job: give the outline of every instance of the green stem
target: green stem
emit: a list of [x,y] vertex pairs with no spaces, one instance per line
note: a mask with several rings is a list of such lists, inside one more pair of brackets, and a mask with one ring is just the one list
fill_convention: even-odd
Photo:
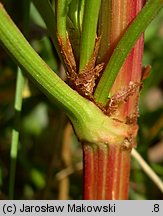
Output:
[[58,0],[57,3],[56,7],[57,9],[56,13],[57,15],[57,33],[60,38],[62,38],[62,40],[66,45],[67,37],[66,23],[68,11],[68,0]]
[[93,0],[87,0],[86,2],[85,0],[84,12],[84,16],[83,20],[81,37],[80,54],[80,70],[84,69],[84,68],[89,61],[93,53],[94,48],[95,44],[97,27],[98,17],[99,12],[100,8],[101,0],[96,0],[96,2]]
[[159,11],[163,6],[163,1],[161,0],[149,0],[141,11],[132,23],[122,38],[119,42],[112,55],[98,84],[94,95],[96,101],[101,103],[101,104],[105,105],[107,101],[109,92],[111,88],[120,69],[128,55],[133,46],[136,42],[140,36],[145,30],[149,24],[157,14]]

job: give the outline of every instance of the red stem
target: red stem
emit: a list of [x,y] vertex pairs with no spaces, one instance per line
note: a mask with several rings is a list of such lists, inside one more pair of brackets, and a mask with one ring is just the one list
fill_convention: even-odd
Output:
[[[122,149],[119,143],[113,145],[111,143],[107,145],[105,144],[94,145],[96,144],[87,145],[89,144],[83,144],[84,154],[84,199],[109,199],[113,200],[118,199],[127,199],[128,197],[129,176],[130,170],[130,150]],[[101,0],[101,11],[99,21],[99,27],[98,31],[99,35],[102,35],[99,52],[99,62],[108,62],[109,59],[119,40],[130,24],[143,6],[146,0]],[[121,68],[112,88],[110,94],[111,96],[116,95],[118,91],[122,90],[130,85],[130,82],[140,83],[142,74],[141,70],[142,64],[143,42],[143,34],[135,45]],[[138,105],[139,89],[135,89],[135,92],[131,94],[129,98],[119,105],[117,110],[114,111],[111,117],[125,123],[130,124],[133,138],[131,144],[134,145],[134,140],[136,136],[137,130]]]
[[[94,154],[93,150],[94,151],[92,147],[88,145],[84,145],[84,155],[83,153],[84,159],[84,198],[85,200],[89,200],[94,199],[95,195],[94,194],[95,190],[94,192],[95,185],[94,185],[95,183],[94,178],[95,180],[94,169],[94,161],[93,156],[94,158]],[[96,174],[96,169],[95,172]]]
[[130,170],[130,151],[121,150],[119,145],[110,145],[100,144],[94,148],[93,145],[83,144],[84,158],[84,199],[103,200],[110,200],[127,199],[128,197],[129,176]]

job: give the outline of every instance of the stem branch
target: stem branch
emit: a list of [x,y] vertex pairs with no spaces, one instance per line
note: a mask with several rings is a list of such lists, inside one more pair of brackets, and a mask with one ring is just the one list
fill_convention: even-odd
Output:
[[97,1],[91,0],[86,0],[85,2],[84,11],[84,15],[82,29],[81,37],[80,54],[80,71],[84,68],[89,61],[93,53],[94,48],[95,44],[96,34],[97,28],[98,16],[100,8],[101,0],[95,0]]
[[149,24],[157,14],[159,11],[163,6],[163,1],[161,0],[149,0],[141,11],[129,27],[119,42],[112,55],[98,84],[94,95],[96,101],[104,105],[106,105],[108,98],[109,93],[117,75],[120,69],[128,55],[131,49],[134,45],[140,36],[145,30]]

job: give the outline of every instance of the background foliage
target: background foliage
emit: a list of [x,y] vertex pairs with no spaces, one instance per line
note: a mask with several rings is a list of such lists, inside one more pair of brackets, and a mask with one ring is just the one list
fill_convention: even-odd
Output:
[[[23,104],[20,125],[20,139],[16,173],[14,199],[82,199],[82,155],[81,148],[72,130],[71,125],[63,112],[51,104],[39,90],[35,88],[27,79],[23,95]],[[158,175],[163,179],[163,83],[163,10],[148,28],[145,34],[145,47],[143,65],[152,65],[152,70],[150,75],[145,81],[140,100],[140,109],[138,143],[137,149]],[[14,104],[15,88],[17,67],[3,49],[0,46],[0,199],[9,199],[10,159],[11,133],[14,122]],[[31,5],[30,16],[30,30],[28,39],[34,48],[53,70],[57,72],[65,80],[63,69],[59,62],[54,48],[49,38],[44,24],[38,13],[33,5]],[[130,199],[162,199],[163,197],[161,193],[150,179],[144,173],[136,161],[132,158],[130,192]],[[11,16],[20,28],[22,28],[22,24],[24,12],[23,1],[4,1],[3,2]]]

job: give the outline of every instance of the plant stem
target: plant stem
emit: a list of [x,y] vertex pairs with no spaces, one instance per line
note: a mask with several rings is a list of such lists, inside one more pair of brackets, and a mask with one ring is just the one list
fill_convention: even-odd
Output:
[[96,145],[85,143],[84,142],[83,147],[84,160],[83,158],[84,166],[84,199],[88,199],[101,200],[110,199],[114,200],[117,199],[127,199],[128,197],[129,178],[130,164],[130,151],[121,149],[120,145],[104,144]]
[[137,40],[140,36],[145,30],[149,24],[163,6],[163,2],[162,0],[158,0],[152,1],[154,0],[149,0],[141,11],[126,31],[116,47],[109,61],[101,78],[95,91],[94,98],[95,96],[96,101],[101,103],[105,105],[108,99],[108,95],[120,69],[129,53],[131,49],[136,42]]
[[80,71],[84,68],[89,61],[93,53],[94,48],[95,44],[97,27],[98,18],[98,14],[99,14],[101,0],[96,0],[96,2],[93,0],[87,0],[85,1],[84,12],[84,16],[83,20],[81,37],[80,52]]
[[[132,147],[132,145],[129,140],[124,149],[118,142],[113,145],[111,142],[99,144],[95,145],[94,149],[95,149],[92,153],[92,161],[94,161],[94,176],[91,191],[97,191],[93,198],[96,199],[127,199],[128,197],[129,178],[130,168],[130,154]],[[102,2],[102,6],[101,10],[103,9],[104,5],[108,7],[109,12],[107,16],[103,16],[101,14],[99,22],[101,35],[103,32],[103,38],[101,41],[100,56],[99,56],[102,61],[107,62],[109,59],[111,54],[115,48],[119,39],[121,38],[128,25],[130,24],[142,7],[142,1],[118,0],[106,0]],[[111,96],[117,93],[121,89],[129,85],[130,81],[140,82],[141,72],[141,66],[143,47],[143,42],[142,37],[137,43],[132,52],[123,65],[114,84]],[[136,95],[135,100],[133,107],[129,106],[127,99],[126,102],[122,101],[122,104],[118,105],[117,110],[109,115],[127,124],[127,115],[135,113],[135,107],[137,107],[138,96]],[[137,126],[136,124],[137,116],[133,115],[134,119],[130,125],[133,135],[132,139],[134,140],[136,135],[136,130]],[[139,94],[138,89],[135,89],[135,94]],[[87,160],[86,156],[84,160]],[[89,181],[90,186],[92,184]],[[91,160],[88,158],[89,162]]]
[[67,37],[66,23],[68,10],[68,1],[66,0],[58,0],[57,3],[56,8],[57,8],[56,12],[57,18],[57,33],[58,35],[62,40],[64,44],[65,45],[66,45]]
[[[48,97],[66,112],[72,122],[75,131],[79,140],[83,143],[84,161],[84,199],[127,199],[128,193],[128,189],[130,162],[130,152],[135,139],[136,123],[128,125],[125,121],[121,121],[121,119],[106,116],[96,105],[84,98],[65,84],[45,63],[30,46],[11,20],[0,3],[0,40],[3,45],[17,61],[20,66],[25,70],[28,75]],[[131,48],[154,15],[163,5],[163,1],[155,1],[149,0],[147,5],[129,28],[115,50],[107,66],[95,92],[95,100],[105,105],[107,101],[108,93],[112,86],[119,71]],[[83,69],[90,59],[93,52],[95,42],[98,16],[100,5],[100,0],[95,7],[95,11],[93,7],[94,5],[94,0],[88,0],[85,4],[85,14],[82,27],[83,29],[81,44],[81,56],[80,69]],[[64,0],[58,1],[57,18],[57,32],[65,46],[67,41],[66,23],[66,19],[69,1]],[[127,139],[129,147],[124,146]],[[139,58],[139,63],[141,58]]]
[[86,200],[89,200],[94,199],[95,195],[94,196],[95,190],[95,180],[94,175],[95,177],[95,172],[94,157],[93,159],[94,155],[93,151],[95,150],[89,145],[85,144],[83,146],[83,177],[84,194],[83,198]]

